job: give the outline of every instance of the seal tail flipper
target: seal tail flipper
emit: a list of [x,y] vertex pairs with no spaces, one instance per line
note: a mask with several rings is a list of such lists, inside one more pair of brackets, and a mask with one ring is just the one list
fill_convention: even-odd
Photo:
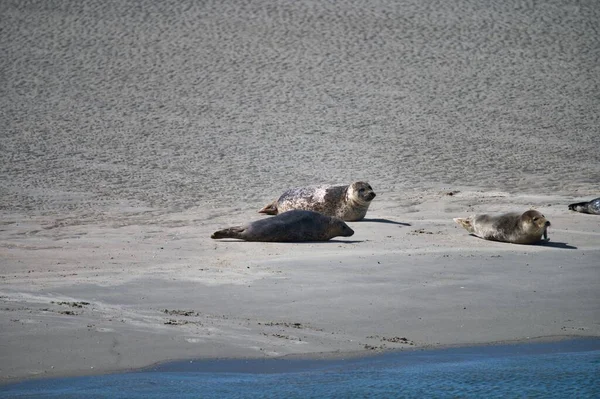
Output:
[[454,218],[453,220],[458,224],[464,228],[469,232],[472,233],[473,231],[473,227],[471,222],[470,219],[466,218]]
[[273,201],[273,202],[267,205],[257,212],[260,213],[261,213],[269,215],[277,215],[278,213],[277,205],[277,201]]
[[232,238],[242,239],[241,234],[244,232],[245,228],[241,227],[231,227],[233,228],[229,228],[217,231],[211,235],[212,240],[213,239]]

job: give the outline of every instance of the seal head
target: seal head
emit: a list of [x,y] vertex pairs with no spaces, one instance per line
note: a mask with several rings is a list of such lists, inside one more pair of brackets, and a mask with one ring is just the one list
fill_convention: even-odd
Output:
[[348,186],[346,194],[346,199],[347,203],[352,205],[358,208],[359,207],[368,208],[371,202],[376,196],[376,195],[369,183],[363,182],[355,182]]
[[517,224],[523,234],[520,238],[524,241],[519,243],[527,244],[539,241],[542,237],[546,242],[548,239],[547,230],[551,225],[550,221],[547,220],[543,214],[535,210],[529,210],[521,215],[518,224]]

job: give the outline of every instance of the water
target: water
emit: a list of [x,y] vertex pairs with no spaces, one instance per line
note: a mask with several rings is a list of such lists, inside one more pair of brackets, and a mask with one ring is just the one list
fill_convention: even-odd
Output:
[[110,375],[29,381],[0,387],[0,397],[23,398],[162,398],[166,397],[189,398],[263,398],[268,397],[295,398],[391,398],[431,397],[442,398],[494,398],[519,397],[536,398],[585,398],[600,397],[600,339],[579,339],[552,343],[507,345],[393,353],[373,357],[347,360],[241,360],[179,362],[167,364],[137,372]]

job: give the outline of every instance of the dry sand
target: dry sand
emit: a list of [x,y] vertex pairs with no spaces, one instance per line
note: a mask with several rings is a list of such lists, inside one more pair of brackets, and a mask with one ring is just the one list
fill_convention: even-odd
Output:
[[[595,1],[351,1],[321,2],[66,1],[62,2],[2,0],[0,132],[0,382],[39,376],[78,375],[139,367],[167,359],[335,354],[392,349],[495,342],[562,336],[600,336],[600,217],[569,212],[568,202],[597,197],[600,179],[600,5]],[[378,195],[364,221],[351,223],[355,236],[324,243],[290,244],[213,241],[208,236],[217,229],[262,218],[255,212],[287,188],[310,184],[345,183],[368,179]],[[454,224],[452,218],[479,212],[538,209],[552,221],[549,244],[522,246],[479,240]]]

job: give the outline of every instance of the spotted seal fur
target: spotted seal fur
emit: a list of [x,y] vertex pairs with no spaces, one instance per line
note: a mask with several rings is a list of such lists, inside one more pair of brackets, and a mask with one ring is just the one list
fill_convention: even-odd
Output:
[[356,221],[364,218],[371,202],[376,196],[371,186],[366,182],[359,181],[349,185],[331,186],[321,186],[294,188],[286,191],[276,200],[262,208],[259,213],[274,215],[280,214],[293,209],[299,209],[315,211],[328,216],[336,217],[345,221]]

